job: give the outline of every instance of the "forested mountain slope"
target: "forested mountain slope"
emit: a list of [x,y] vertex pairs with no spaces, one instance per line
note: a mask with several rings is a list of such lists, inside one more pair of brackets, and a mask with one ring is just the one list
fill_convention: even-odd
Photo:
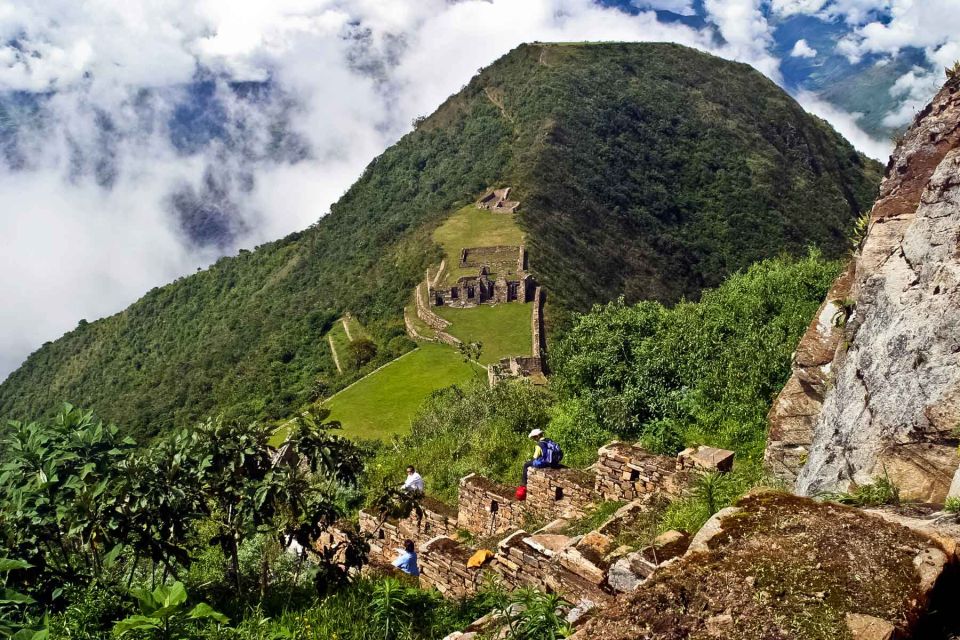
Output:
[[409,348],[399,316],[411,289],[440,253],[429,234],[445,217],[493,185],[510,185],[523,204],[518,220],[528,236],[531,266],[557,308],[578,309],[625,294],[630,301],[646,298],[673,301],[719,283],[725,275],[767,256],[819,246],[828,257],[842,253],[850,223],[873,203],[880,166],[862,157],[827,124],[805,113],[789,96],[753,69],[673,44],[532,45],[521,46],[478,74],[413,131],[373,161],[347,193],[311,228],[217,263],[209,269],[150,292],[125,311],[94,323],[82,323],[72,332],[38,350],[0,386],[0,416],[31,418],[48,412],[64,400],[87,407],[144,435],[216,412],[266,419],[279,418],[329,390],[333,365],[323,337],[336,317],[348,310],[368,325],[384,360]]

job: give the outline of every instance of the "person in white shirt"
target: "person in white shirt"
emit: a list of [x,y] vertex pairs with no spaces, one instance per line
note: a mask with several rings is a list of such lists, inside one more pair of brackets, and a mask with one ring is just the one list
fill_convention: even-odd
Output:
[[422,493],[424,492],[424,482],[421,476],[412,465],[406,468],[407,478],[403,485],[402,489],[409,492]]

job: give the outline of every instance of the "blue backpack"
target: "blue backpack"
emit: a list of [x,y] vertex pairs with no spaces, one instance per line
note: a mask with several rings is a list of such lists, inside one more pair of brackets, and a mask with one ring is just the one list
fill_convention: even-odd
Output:
[[554,466],[560,465],[563,457],[563,452],[560,446],[552,440],[545,438],[540,441],[541,448],[543,455],[544,461],[547,465]]

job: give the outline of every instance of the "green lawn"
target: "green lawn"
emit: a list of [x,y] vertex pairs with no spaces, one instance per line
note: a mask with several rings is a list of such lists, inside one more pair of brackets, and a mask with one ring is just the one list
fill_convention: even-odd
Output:
[[332,411],[329,419],[338,420],[343,424],[345,435],[358,438],[386,438],[408,431],[412,417],[424,399],[433,391],[476,377],[485,377],[485,372],[475,364],[465,363],[458,351],[446,345],[422,344],[418,349],[401,357],[336,395],[323,404]]
[[496,213],[477,208],[473,203],[457,211],[438,228],[433,233],[434,240],[441,245],[447,258],[446,281],[452,281],[463,275],[476,275],[477,269],[458,269],[460,251],[466,247],[507,245],[511,246],[523,244],[524,238],[523,233],[512,214]]
[[475,307],[463,309],[447,307],[434,307],[434,311],[452,323],[446,331],[466,342],[482,342],[480,364],[488,364],[507,356],[530,355],[532,350],[531,319],[532,303],[504,303],[496,305],[479,305]]

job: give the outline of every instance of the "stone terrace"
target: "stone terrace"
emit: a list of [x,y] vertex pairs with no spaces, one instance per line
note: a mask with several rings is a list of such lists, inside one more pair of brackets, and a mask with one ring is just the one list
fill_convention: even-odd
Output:
[[[687,449],[675,458],[653,454],[636,445],[614,442],[598,450],[599,461],[590,470],[562,469],[530,469],[526,501],[516,501],[513,489],[472,473],[460,481],[458,510],[425,496],[421,502],[423,517],[412,516],[401,520],[382,521],[368,511],[360,511],[360,529],[370,535],[370,553],[372,562],[391,562],[406,538],[414,541],[418,547],[423,585],[435,588],[444,595],[458,598],[474,593],[487,575],[493,575],[510,589],[528,586],[562,595],[573,602],[586,598],[596,603],[611,597],[614,591],[635,588],[638,584],[628,569],[637,564],[646,566],[643,578],[657,566],[649,558],[667,559],[676,553],[641,551],[634,552],[613,550],[617,530],[648,508],[649,499],[659,495],[671,500],[681,495],[695,470],[725,472],[732,468],[733,452],[706,447]],[[632,501],[597,530],[581,537],[559,534],[570,521],[588,514],[593,506],[604,500]],[[493,558],[481,568],[467,569],[467,561],[476,549],[456,539],[465,533],[478,540],[499,540]],[[524,529],[530,522],[555,520],[531,535]]]

